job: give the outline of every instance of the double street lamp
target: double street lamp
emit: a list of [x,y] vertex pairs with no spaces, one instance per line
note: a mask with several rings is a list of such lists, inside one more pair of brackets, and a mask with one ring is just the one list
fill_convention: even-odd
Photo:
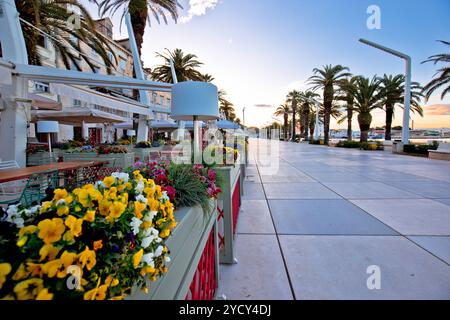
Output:
[[402,144],[408,144],[410,135],[409,128],[410,103],[411,97],[411,57],[405,54],[370,41],[363,39],[359,39],[360,42],[393,55],[399,57],[405,61],[405,78],[404,101],[404,113],[403,117],[402,138]]

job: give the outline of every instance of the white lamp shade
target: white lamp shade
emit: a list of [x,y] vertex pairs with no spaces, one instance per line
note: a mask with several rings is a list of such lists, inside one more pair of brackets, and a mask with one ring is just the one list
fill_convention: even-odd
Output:
[[199,82],[189,81],[187,82],[181,82],[173,85],[172,90],[172,109],[171,118],[178,120],[192,120],[196,115],[198,120],[214,120],[219,118],[218,95],[218,90],[216,86],[210,83],[204,82]]
[[58,133],[59,131],[59,125],[57,121],[38,121],[37,124],[37,132],[40,133]]
[[127,136],[135,136],[136,135],[136,131],[134,130],[127,130]]

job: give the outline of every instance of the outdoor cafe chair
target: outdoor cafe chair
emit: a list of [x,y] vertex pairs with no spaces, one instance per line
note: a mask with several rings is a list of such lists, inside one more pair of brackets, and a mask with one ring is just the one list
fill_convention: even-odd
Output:
[[41,200],[47,197],[51,191],[57,188],[57,170],[50,170],[33,174],[29,177],[24,188],[21,193],[16,194],[16,197],[11,197],[8,199],[0,200],[0,204],[17,204],[19,203],[28,206],[35,204],[40,204]]

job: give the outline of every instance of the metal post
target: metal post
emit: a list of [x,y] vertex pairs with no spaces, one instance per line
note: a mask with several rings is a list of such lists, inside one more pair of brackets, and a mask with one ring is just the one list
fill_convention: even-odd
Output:
[[404,104],[403,126],[402,131],[402,142],[404,145],[409,143],[410,134],[409,125],[410,108],[411,94],[411,58],[407,57],[405,60],[405,81]]
[[398,51],[394,50],[373,42],[369,41],[365,39],[358,39],[362,43],[368,45],[380,50],[401,58],[401,59],[405,60],[405,78],[404,101],[404,113],[403,117],[402,140],[402,144],[408,144],[410,135],[409,126],[410,105],[411,95],[411,57],[405,54]]
[[[142,66],[136,42],[135,37],[132,26],[130,14],[128,13],[125,17],[127,27],[129,36],[129,41],[131,49],[133,56],[134,67],[136,78],[141,80],[145,80],[145,75]],[[139,119],[137,137],[137,141],[148,141],[148,135],[147,116],[140,114]],[[147,95],[147,91],[139,90],[139,99],[142,104],[149,106],[149,100]]]
[[197,116],[194,116],[193,120],[194,130],[194,163],[197,164],[201,164],[202,162],[202,158],[200,144],[200,136],[201,136],[199,131],[200,129],[200,123],[198,120]]
[[320,107],[319,103],[316,103],[316,118],[314,132],[314,140],[318,140],[319,138],[319,115]]

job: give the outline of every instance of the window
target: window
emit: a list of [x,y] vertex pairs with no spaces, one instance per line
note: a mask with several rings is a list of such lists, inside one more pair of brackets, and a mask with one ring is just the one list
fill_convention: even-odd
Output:
[[164,106],[165,98],[164,96],[160,95],[160,103],[159,104],[163,106]]
[[73,99],[72,104],[73,107],[81,107],[81,100],[75,99]]
[[154,92],[152,92],[152,97],[151,102],[152,104],[156,104],[157,94]]
[[167,98],[166,101],[168,109],[169,108],[171,107],[171,98]]
[[40,93],[48,93],[50,92],[48,84],[39,82],[35,82],[34,85],[34,91]]
[[122,58],[120,58],[119,63],[119,67],[122,72],[125,72],[126,70],[126,64],[127,64],[126,60],[125,60]]
[[37,45],[43,47],[43,48],[47,48],[47,38],[45,36],[41,35],[39,35],[37,39]]
[[112,63],[114,61],[114,57],[112,52],[108,51],[107,54],[108,58]]

